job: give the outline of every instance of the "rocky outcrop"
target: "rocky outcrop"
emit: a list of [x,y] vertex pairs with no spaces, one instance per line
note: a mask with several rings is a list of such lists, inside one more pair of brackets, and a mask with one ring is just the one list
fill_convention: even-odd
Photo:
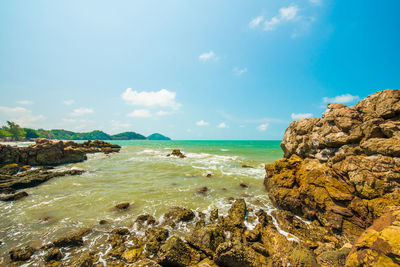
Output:
[[346,266],[395,266],[400,265],[400,206],[395,207],[387,207],[384,214],[369,227],[356,241],[347,258]]
[[[23,247],[10,253],[8,258],[4,263],[15,261],[22,265],[26,259],[31,264],[45,262],[49,264],[71,266],[98,266],[100,256],[104,265],[111,266],[149,266],[247,266],[255,267],[262,266],[316,266],[317,258],[310,247],[285,237],[276,226],[272,217],[261,209],[251,215],[256,217],[258,222],[254,229],[246,227],[246,222],[249,222],[249,212],[243,199],[237,199],[232,205],[226,216],[218,216],[218,212],[213,212],[212,222],[199,213],[188,209],[175,207],[163,216],[163,220],[172,220],[174,223],[156,222],[152,216],[146,215],[139,216],[135,225],[140,223],[142,231],[136,233],[126,228],[116,228],[104,234],[104,228],[100,231],[85,229],[76,233],[68,235],[38,249]],[[294,228],[307,229],[307,225],[299,220]],[[289,217],[281,215],[280,220],[283,224],[292,225],[287,221]],[[185,223],[185,231],[180,231],[178,223]],[[332,238],[327,232],[327,238]],[[93,240],[103,240],[97,243]],[[146,224],[142,222],[150,222]]]
[[[385,90],[369,96],[351,108],[341,104],[328,104],[328,108],[321,118],[302,119],[292,122],[286,131],[281,146],[284,152],[284,158],[272,164],[267,164],[264,185],[273,203],[293,216],[297,215],[312,222],[318,228],[305,230],[306,235],[317,237],[310,244],[323,243],[324,247],[320,245],[314,247],[314,253],[318,255],[318,263],[323,266],[333,257],[340,257],[342,263],[350,247],[346,243],[355,244],[352,251],[352,259],[358,258],[361,263],[349,266],[360,266],[368,263],[360,260],[361,255],[370,259],[372,254],[378,258],[378,252],[366,253],[367,247],[363,247],[356,252],[359,237],[369,227],[382,215],[388,206],[400,206],[400,90]],[[325,240],[328,233],[334,234],[335,240]],[[321,235],[320,227],[328,232]],[[291,229],[292,234],[300,229]],[[396,234],[400,236],[400,230],[396,229]]]
[[175,149],[171,152],[173,153],[167,154],[167,157],[172,156],[178,157],[181,158],[186,158],[186,157],[179,149]]
[[32,166],[43,165],[56,165],[68,163],[74,163],[84,161],[87,153],[92,153],[101,152],[108,153],[117,152],[120,150],[120,146],[97,140],[93,141],[87,141],[83,143],[77,143],[70,141],[65,142],[61,141],[54,142],[47,139],[36,139],[36,144],[28,147],[19,147],[4,145],[0,145],[0,166],[9,164],[28,165]]

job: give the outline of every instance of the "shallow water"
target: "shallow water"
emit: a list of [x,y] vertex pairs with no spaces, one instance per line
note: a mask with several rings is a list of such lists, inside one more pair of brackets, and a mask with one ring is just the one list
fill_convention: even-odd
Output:
[[[215,208],[220,208],[220,214],[225,214],[230,204],[229,197],[243,197],[249,205],[266,209],[272,208],[263,186],[263,180],[265,173],[264,164],[275,161],[283,155],[278,141],[112,141],[122,146],[120,153],[108,155],[100,154],[89,155],[89,159],[85,162],[56,167],[61,170],[75,168],[87,170],[82,176],[68,176],[55,178],[37,187],[26,190],[30,196],[12,203],[0,202],[0,239],[3,243],[0,247],[0,256],[15,246],[24,244],[41,245],[82,227],[98,225],[99,220],[105,219],[113,225],[130,225],[138,215],[147,213],[159,218],[172,206],[182,206],[199,211],[206,211]],[[114,211],[113,207],[120,202],[131,202],[131,208],[123,212]],[[179,148],[188,158],[165,157],[175,148]],[[197,193],[198,189],[205,186],[209,189],[205,195]],[[248,188],[241,188],[240,183],[248,184]],[[48,217],[48,222],[40,222],[43,217]],[[253,168],[243,168],[242,165],[249,165]],[[209,173],[213,174],[211,178],[204,177]]]

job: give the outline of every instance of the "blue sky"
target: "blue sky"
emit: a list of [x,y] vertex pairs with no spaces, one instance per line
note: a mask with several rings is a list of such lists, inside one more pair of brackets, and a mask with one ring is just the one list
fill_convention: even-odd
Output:
[[27,127],[52,129],[61,128],[77,131],[103,130],[110,133],[134,131],[144,134],[159,132],[176,139],[281,139],[286,128],[293,119],[322,115],[328,102],[343,102],[349,106],[375,91],[400,87],[400,30],[399,1],[331,1],[327,0],[277,1],[254,0],[250,1],[227,0],[213,1],[168,0],[162,1],[40,1],[5,0],[0,2],[0,121],[13,120]]

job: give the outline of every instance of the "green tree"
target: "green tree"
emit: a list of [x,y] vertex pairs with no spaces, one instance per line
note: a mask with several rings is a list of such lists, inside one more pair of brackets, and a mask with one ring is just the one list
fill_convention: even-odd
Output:
[[12,137],[12,134],[5,130],[1,129],[0,130],[0,138],[11,137]]
[[25,137],[26,139],[37,138],[39,137],[39,133],[36,130],[28,128],[23,128],[23,129],[26,133]]
[[9,121],[7,121],[7,125],[5,126],[3,126],[3,130],[4,130],[10,133],[11,134],[13,139],[15,140],[19,140],[25,137],[26,133],[19,125],[13,122]]

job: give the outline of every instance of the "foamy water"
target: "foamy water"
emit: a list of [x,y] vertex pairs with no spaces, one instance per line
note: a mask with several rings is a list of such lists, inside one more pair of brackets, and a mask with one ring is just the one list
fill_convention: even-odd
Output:
[[[263,186],[263,179],[265,174],[264,163],[272,162],[282,156],[278,141],[121,141],[116,143],[123,145],[120,153],[108,155],[100,154],[89,155],[88,160],[82,163],[59,166],[56,170],[83,169],[87,172],[79,176],[68,176],[55,178],[37,187],[26,190],[30,196],[15,202],[0,202],[0,239],[3,243],[0,247],[0,256],[15,246],[26,244],[37,246],[51,241],[70,232],[74,232],[79,228],[98,225],[99,220],[106,220],[111,223],[110,227],[131,225],[139,214],[150,214],[159,219],[172,206],[182,206],[207,213],[217,207],[221,215],[226,215],[231,203],[230,198],[244,198],[249,206],[258,209],[273,210]],[[115,211],[112,207],[121,202],[131,202],[131,208],[127,211],[121,212]],[[183,159],[165,156],[175,148],[179,148],[187,157]],[[200,187],[207,187],[209,191],[205,194],[196,193]],[[249,186],[246,188],[240,187],[241,182]],[[255,223],[249,224],[248,228],[254,227]],[[253,168],[242,168],[243,164]],[[204,177],[208,174],[212,174],[211,178]]]

